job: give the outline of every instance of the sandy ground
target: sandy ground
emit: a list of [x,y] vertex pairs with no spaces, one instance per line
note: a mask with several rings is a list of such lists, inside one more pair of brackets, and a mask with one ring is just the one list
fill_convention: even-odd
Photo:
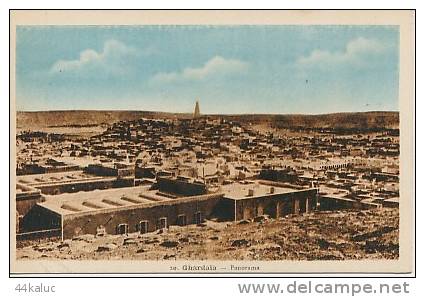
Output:
[[397,209],[382,209],[380,210],[323,212],[289,216],[275,220],[264,217],[259,217],[252,221],[226,222],[221,223],[209,221],[199,226],[193,225],[181,227],[175,226],[149,234],[108,235],[96,238],[92,235],[84,235],[72,240],[32,242],[21,243],[23,247],[17,248],[17,258],[22,260],[27,259],[124,259],[157,260],[167,259],[216,260],[334,260],[357,259],[398,259],[399,246],[398,241],[399,213]]

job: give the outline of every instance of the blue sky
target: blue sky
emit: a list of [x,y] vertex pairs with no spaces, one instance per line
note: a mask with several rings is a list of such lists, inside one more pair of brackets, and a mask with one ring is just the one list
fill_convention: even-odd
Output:
[[178,112],[193,112],[195,101],[199,99],[202,113],[271,113],[278,114],[301,113],[311,114],[352,111],[385,110],[398,110],[399,31],[397,26],[18,26],[17,31],[16,72],[16,102],[18,110],[65,110],[69,109],[126,110],[148,110]]

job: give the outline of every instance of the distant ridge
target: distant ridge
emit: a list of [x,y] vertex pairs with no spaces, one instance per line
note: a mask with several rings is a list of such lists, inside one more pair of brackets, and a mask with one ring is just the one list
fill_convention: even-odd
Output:
[[40,127],[67,126],[87,126],[105,124],[109,124],[120,121],[134,120],[142,118],[160,118],[191,117],[191,114],[175,114],[162,112],[148,111],[114,111],[92,110],[68,110],[64,111],[17,111],[17,128],[25,129],[29,128]]
[[[213,115],[210,117],[221,117],[231,120],[243,122],[250,122],[254,124],[268,124],[277,128],[289,128],[293,127],[316,128],[361,128],[365,129],[376,128],[390,128],[395,129],[399,127],[399,112],[375,111],[369,112],[359,112],[337,113],[314,115],[292,114],[281,115],[269,114]],[[92,110],[71,110],[69,111],[36,111],[32,112],[22,111],[17,111],[17,129],[35,129],[39,127],[70,126],[88,126],[104,124],[109,124],[120,121],[135,120],[141,118],[159,118],[163,119],[184,118],[188,119],[194,116],[188,113],[173,113],[149,111],[114,111]]]
[[238,119],[245,118],[249,119],[251,123],[263,123],[267,122],[272,126],[278,128],[292,128],[296,127],[309,128],[352,128],[365,129],[380,128],[399,129],[399,113],[390,111],[371,111],[369,112],[352,112],[336,113],[313,115],[294,114],[278,115],[233,115],[228,117]]

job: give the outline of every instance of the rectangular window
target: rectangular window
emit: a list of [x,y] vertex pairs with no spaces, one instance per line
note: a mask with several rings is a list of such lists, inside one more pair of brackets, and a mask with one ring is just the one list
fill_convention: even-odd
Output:
[[300,212],[300,200],[298,199],[294,199],[293,203],[294,205],[293,210],[293,214],[299,214]]
[[148,233],[149,232],[148,227],[149,226],[148,221],[143,220],[142,222],[141,220],[137,226],[137,231],[138,231],[142,234]]
[[198,212],[195,213],[194,220],[195,224],[201,224],[203,222],[202,213],[198,211]]
[[177,221],[177,225],[182,226],[188,225],[187,224],[187,220],[186,215],[182,214],[180,214],[179,216],[178,214]]
[[165,217],[161,217],[163,218],[159,218],[158,223],[158,229],[168,228],[167,227],[167,218]]
[[118,225],[117,225],[116,229],[116,233],[119,234],[128,234],[128,224],[120,224]]

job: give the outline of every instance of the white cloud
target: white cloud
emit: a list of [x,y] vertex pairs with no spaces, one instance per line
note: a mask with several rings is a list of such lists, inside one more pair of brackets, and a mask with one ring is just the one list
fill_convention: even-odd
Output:
[[361,62],[360,59],[366,55],[370,54],[374,54],[382,52],[386,48],[383,44],[376,40],[360,37],[350,41],[347,43],[344,51],[335,52],[331,52],[326,50],[317,49],[312,51],[308,56],[304,57],[300,57],[297,61],[299,65],[305,65],[303,66],[322,64],[330,65],[333,64],[350,63],[354,63]]
[[249,65],[248,63],[240,60],[234,59],[226,59],[220,56],[215,56],[204,64],[201,68],[186,68],[179,72],[159,73],[155,75],[152,79],[153,82],[170,82],[192,80],[204,80],[202,79],[224,75],[242,73],[246,71]]
[[60,60],[54,63],[50,70],[51,73],[69,72],[82,70],[88,68],[93,68],[120,72],[125,66],[122,61],[126,57],[136,55],[137,51],[133,48],[128,46],[123,43],[116,40],[109,40],[104,43],[103,51],[99,52],[92,49],[87,49],[81,52],[78,59],[72,60]]

